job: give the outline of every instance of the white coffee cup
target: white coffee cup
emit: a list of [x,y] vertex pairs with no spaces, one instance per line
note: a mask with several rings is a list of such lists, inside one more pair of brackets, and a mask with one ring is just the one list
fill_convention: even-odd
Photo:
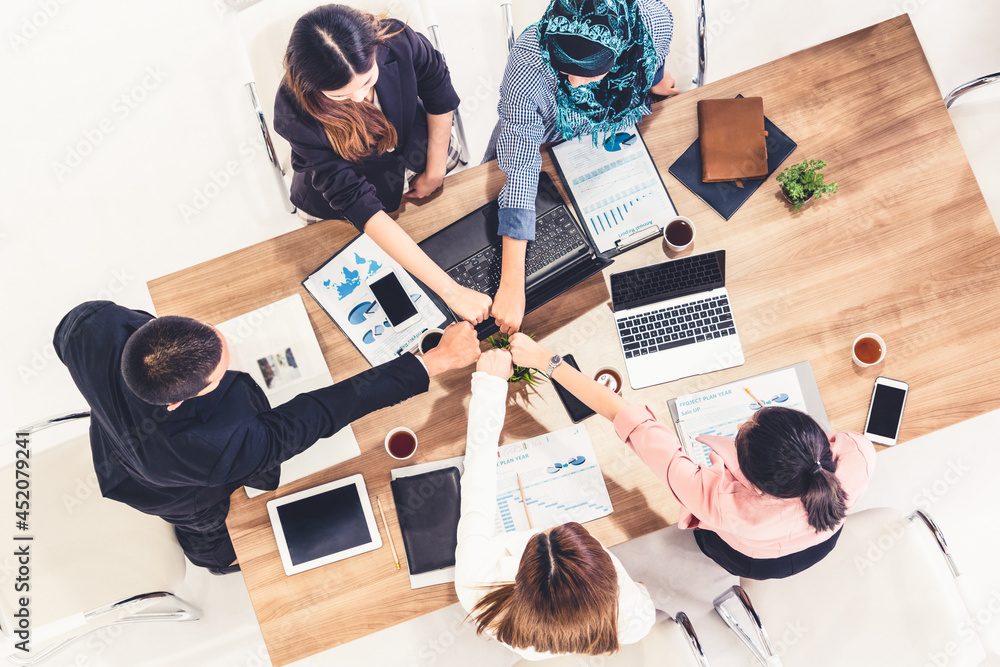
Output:
[[[886,345],[883,339],[877,334],[869,332],[859,335],[854,341],[852,345],[852,358],[855,364],[861,367],[868,367],[876,365],[882,362],[886,355]],[[870,339],[878,344],[880,351],[877,360],[869,362],[863,361],[858,357],[858,343],[864,339]]]
[[[688,248],[693,242],[696,234],[696,230],[692,221],[688,218],[684,216],[676,216],[667,223],[663,228],[663,237],[669,249],[676,252]],[[682,230],[683,238],[676,238],[678,228]],[[685,237],[689,230],[690,236],[686,242],[681,242]],[[671,225],[674,225],[675,230],[671,230]],[[674,237],[672,241],[670,237]]]
[[425,342],[431,335],[438,335],[438,343],[440,343],[440,338],[444,333],[443,329],[437,328],[429,328],[419,338],[416,349],[421,355],[426,354],[429,350],[424,349]]
[[599,383],[607,387],[612,391],[620,396],[622,395],[623,381],[623,376],[620,370],[613,366],[606,366],[597,370],[594,375],[594,380]]
[[[418,442],[416,434],[410,429],[406,427],[395,427],[385,436],[385,448],[388,454],[393,458],[399,460],[405,460],[411,458],[417,450]],[[413,444],[410,452],[404,456],[397,456],[390,448],[390,443],[395,435],[400,433],[408,434],[412,439]]]

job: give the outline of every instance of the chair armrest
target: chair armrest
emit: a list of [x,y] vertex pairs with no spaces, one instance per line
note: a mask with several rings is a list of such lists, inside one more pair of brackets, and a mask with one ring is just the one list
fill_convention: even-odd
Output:
[[678,612],[675,621],[680,627],[686,636],[694,653],[696,659],[701,667],[710,667],[703,650],[699,639],[692,624],[687,615],[683,612]]
[[[748,649],[764,667],[780,666],[782,663],[778,657],[759,616],[742,586],[734,585],[716,598],[712,603],[717,613],[731,630],[737,635]],[[729,600],[735,599],[750,620],[756,639],[749,634],[725,605]]]
[[960,97],[971,91],[1000,81],[1000,72],[983,76],[965,83],[952,90],[944,99],[947,108],[950,108],[955,101]]
[[17,430],[17,435],[29,435],[42,430],[64,423],[70,422],[84,418],[89,418],[91,414],[90,411],[75,411],[77,412],[61,413],[32,423]]
[[958,578],[960,573],[951,555],[943,533],[929,515],[918,509],[908,517],[911,522],[919,518],[933,535],[946,560],[953,577]]

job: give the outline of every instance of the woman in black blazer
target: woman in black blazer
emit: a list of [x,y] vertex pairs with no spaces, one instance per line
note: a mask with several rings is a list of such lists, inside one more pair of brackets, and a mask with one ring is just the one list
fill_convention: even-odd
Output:
[[[343,5],[320,6],[301,17],[293,29],[285,58],[285,74],[275,100],[274,127],[292,146],[293,179],[290,200],[304,212],[321,219],[345,219],[367,235],[400,265],[441,296],[457,315],[476,324],[488,316],[491,300],[487,295],[460,286],[437,266],[387,214],[398,209],[402,197],[422,199],[441,187],[448,167],[453,112],[460,104],[443,59],[425,38],[399,21],[364,13]],[[409,176],[409,192],[402,193]]]

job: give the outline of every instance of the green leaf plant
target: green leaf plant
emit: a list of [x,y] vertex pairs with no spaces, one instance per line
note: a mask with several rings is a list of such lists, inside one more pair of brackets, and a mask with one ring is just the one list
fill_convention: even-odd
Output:
[[820,160],[805,160],[801,163],[790,166],[783,170],[775,179],[782,184],[783,192],[793,205],[793,210],[798,211],[811,198],[820,198],[824,194],[831,196],[838,191],[838,182],[824,184],[824,175],[818,171],[827,166],[827,162]]
[[[513,373],[508,380],[509,384],[522,381],[529,385],[533,386],[538,384],[545,378],[544,374],[537,370],[513,365]],[[491,349],[509,349],[510,345],[509,336],[503,333],[497,333],[487,339]],[[530,338],[535,338],[531,334]]]

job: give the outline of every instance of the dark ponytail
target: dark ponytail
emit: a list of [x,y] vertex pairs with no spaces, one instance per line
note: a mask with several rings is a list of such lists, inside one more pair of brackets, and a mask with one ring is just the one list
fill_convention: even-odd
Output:
[[818,533],[831,530],[841,523],[846,516],[847,496],[836,475],[838,461],[833,457],[828,438],[816,421],[806,414],[797,410],[773,406],[760,409],[756,414],[752,423],[743,428],[737,436],[736,442],[739,465],[747,480],[769,495],[781,498],[800,498],[807,513],[809,523]]

